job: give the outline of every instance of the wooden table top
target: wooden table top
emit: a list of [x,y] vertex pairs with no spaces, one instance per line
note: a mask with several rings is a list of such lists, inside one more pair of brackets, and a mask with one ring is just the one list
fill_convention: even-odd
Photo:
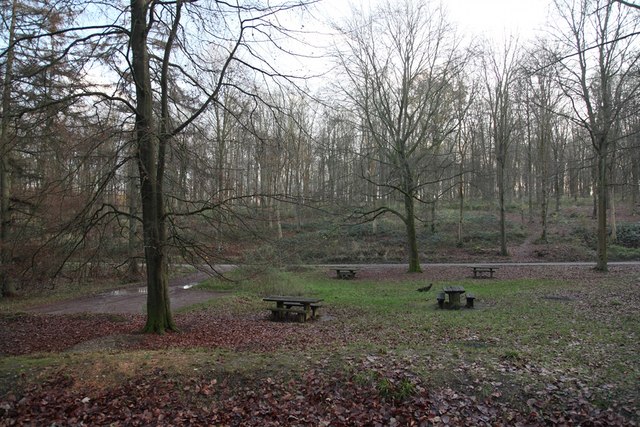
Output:
[[315,298],[296,296],[289,296],[274,295],[263,298],[263,301],[278,302],[291,302],[312,304],[323,301],[319,298]]

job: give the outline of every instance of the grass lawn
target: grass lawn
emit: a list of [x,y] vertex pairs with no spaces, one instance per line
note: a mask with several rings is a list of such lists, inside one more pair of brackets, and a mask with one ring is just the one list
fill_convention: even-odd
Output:
[[[161,337],[149,337],[127,332],[92,341],[96,346],[75,346],[64,351],[11,354],[6,348],[0,362],[0,416],[17,422],[64,419],[97,424],[161,424],[173,420],[176,424],[251,425],[447,425],[478,425],[551,424],[600,422],[610,425],[634,425],[640,418],[639,272],[630,270],[614,275],[576,275],[575,280],[546,278],[466,279],[438,280],[429,292],[415,291],[426,283],[423,278],[335,280],[323,272],[273,272],[235,283],[209,280],[198,287],[227,293],[176,314],[184,332]],[[260,299],[267,294],[312,295],[324,299],[320,320],[303,324],[268,321],[269,304]],[[461,285],[476,295],[475,309],[437,310],[436,292],[444,285]],[[15,330],[26,315],[2,311],[3,337]],[[138,325],[125,316],[119,322]]]

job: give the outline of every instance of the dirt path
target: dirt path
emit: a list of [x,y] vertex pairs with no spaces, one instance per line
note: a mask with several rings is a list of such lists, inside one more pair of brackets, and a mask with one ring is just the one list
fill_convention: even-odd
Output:
[[[109,313],[132,314],[142,314],[146,312],[146,303],[147,297],[146,286],[140,285],[109,291],[104,293],[71,300],[62,301],[28,310],[33,313],[54,314],[89,313]],[[221,295],[221,293],[194,289],[192,287],[209,276],[205,273],[199,272],[186,276],[173,279],[168,287],[172,310],[206,301]]]

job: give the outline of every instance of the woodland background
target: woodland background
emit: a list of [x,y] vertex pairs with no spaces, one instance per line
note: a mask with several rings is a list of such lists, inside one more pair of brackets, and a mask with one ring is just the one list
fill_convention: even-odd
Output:
[[[284,2],[274,7],[255,3],[229,4],[219,1],[102,3],[55,0],[3,0],[0,55],[2,99],[0,183],[2,282],[5,296],[28,287],[55,285],[55,281],[116,274],[125,279],[137,280],[145,263],[141,183],[140,96],[133,59],[135,6],[144,8],[150,113],[156,119],[150,128],[160,147],[164,239],[161,244],[169,263],[203,266],[222,263],[400,262],[426,260],[508,259],[509,245],[527,242],[544,245],[542,259],[595,260],[605,270],[607,259],[639,259],[640,159],[638,5],[621,1],[557,1],[546,39],[521,42],[514,38],[497,43],[459,38],[439,5],[419,2],[387,3],[376,11],[355,10],[352,17],[334,25],[334,43],[320,55],[307,41],[315,36],[297,24],[315,19],[313,2]],[[286,57],[303,61],[304,55],[328,58],[331,72],[289,73]],[[291,54],[289,46],[307,46]]]

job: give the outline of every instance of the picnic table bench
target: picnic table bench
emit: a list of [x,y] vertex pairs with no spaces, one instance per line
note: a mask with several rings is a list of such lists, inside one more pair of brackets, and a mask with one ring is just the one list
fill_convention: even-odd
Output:
[[[458,309],[461,307],[461,296],[464,292],[466,295],[466,308],[473,308],[474,304],[475,296],[470,293],[466,293],[464,287],[460,286],[450,286],[443,288],[443,292],[440,292],[437,296],[437,300],[439,308]],[[449,300],[447,303],[445,300],[445,295],[449,296]]]
[[336,269],[337,277],[338,279],[342,279],[349,280],[354,279],[357,271],[357,269],[350,267],[337,267]]
[[298,321],[303,322],[317,317],[316,311],[322,306],[320,303],[323,299],[292,296],[285,296],[275,295],[263,298],[263,301],[272,302],[276,302],[276,307],[270,309],[272,316],[275,320],[286,320],[292,317],[297,318]]
[[492,278],[494,273],[498,268],[499,267],[491,266],[472,266],[473,274],[473,278],[487,277],[482,275],[489,272],[489,277]]

